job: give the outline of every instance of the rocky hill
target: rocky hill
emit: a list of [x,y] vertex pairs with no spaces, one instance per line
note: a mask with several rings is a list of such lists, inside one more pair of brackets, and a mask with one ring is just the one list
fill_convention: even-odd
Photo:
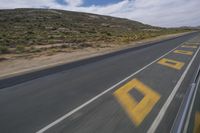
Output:
[[122,44],[129,43],[129,42],[157,36],[167,34],[182,32],[187,31],[182,28],[175,28],[171,29],[156,27],[148,25],[138,22],[126,19],[98,15],[85,13],[65,11],[61,10],[45,9],[15,9],[11,10],[0,10],[0,54],[9,53],[39,52],[42,49],[36,49],[39,48],[47,49],[49,44],[58,44],[54,46],[64,48],[68,47],[72,48],[93,47],[100,47],[102,43]]

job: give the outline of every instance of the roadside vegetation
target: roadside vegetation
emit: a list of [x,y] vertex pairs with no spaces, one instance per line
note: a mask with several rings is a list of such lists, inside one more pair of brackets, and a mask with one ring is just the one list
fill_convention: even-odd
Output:
[[187,28],[165,28],[155,27],[126,19],[115,18],[113,17],[96,15],[92,14],[64,11],[60,10],[42,9],[16,9],[14,10],[0,10],[0,54],[11,54],[34,53],[39,53],[51,49],[55,52],[59,52],[66,51],[66,49],[80,49],[88,47],[96,47],[100,48],[102,47],[109,46],[109,44],[120,45],[126,44],[135,41],[163,35],[184,32],[191,30]]

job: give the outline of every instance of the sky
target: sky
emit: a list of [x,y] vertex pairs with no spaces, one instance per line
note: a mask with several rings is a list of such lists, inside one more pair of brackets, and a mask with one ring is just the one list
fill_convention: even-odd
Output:
[[92,13],[117,17],[125,18],[156,26],[169,27],[192,26],[200,26],[200,0],[0,0],[0,9],[26,8],[47,8],[67,10]]

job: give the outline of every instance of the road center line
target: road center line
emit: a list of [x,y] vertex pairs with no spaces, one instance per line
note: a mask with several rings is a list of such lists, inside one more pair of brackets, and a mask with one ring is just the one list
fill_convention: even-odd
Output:
[[164,116],[167,110],[175,95],[182,83],[187,73],[198,53],[200,49],[200,47],[199,47],[192,59],[185,70],[181,77],[174,88],[172,92],[169,96],[167,100],[162,107],[160,111],[156,117],[152,124],[148,130],[147,133],[153,133],[155,132],[157,128]]
[[155,63],[160,60],[160,59],[164,57],[176,49],[184,43],[182,43],[176,47],[163,55],[157,59],[147,65],[135,72],[130,75],[124,79],[107,89],[94,97],[81,105],[64,115],[48,125],[36,132],[37,133],[42,133],[46,131],[56,125],[61,122],[65,119],[69,117],[73,114],[85,107],[99,98],[108,92],[114,89],[119,85],[126,81],[132,77],[145,69],[151,65]]

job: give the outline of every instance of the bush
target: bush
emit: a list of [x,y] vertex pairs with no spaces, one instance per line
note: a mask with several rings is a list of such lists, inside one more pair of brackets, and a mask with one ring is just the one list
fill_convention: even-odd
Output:
[[4,54],[9,52],[8,47],[6,46],[0,46],[0,54]]
[[107,37],[108,36],[112,36],[113,35],[109,32],[106,32]]
[[36,47],[31,47],[29,50],[30,53],[35,53],[43,51],[40,49],[34,48]]
[[16,49],[16,53],[19,53],[17,54],[25,52],[25,47],[22,45],[17,45]]

